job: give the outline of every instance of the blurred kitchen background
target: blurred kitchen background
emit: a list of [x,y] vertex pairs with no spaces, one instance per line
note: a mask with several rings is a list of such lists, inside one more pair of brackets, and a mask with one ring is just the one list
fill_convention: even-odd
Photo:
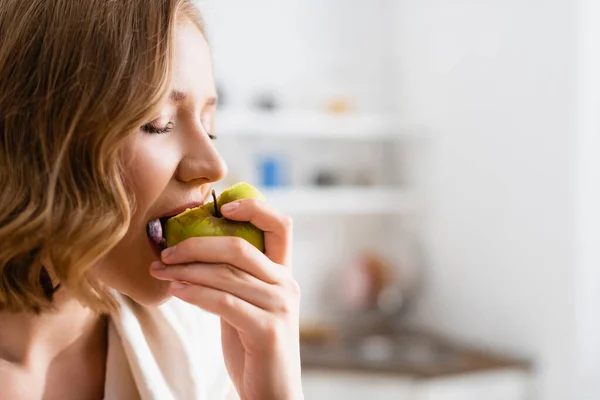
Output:
[[600,234],[600,173],[598,108],[600,97],[600,1],[589,0],[202,0],[220,96],[220,109],[216,121],[217,145],[231,168],[223,187],[244,179],[260,187],[272,203],[295,218],[294,273],[302,288],[302,349],[306,399],[499,400],[600,399]]

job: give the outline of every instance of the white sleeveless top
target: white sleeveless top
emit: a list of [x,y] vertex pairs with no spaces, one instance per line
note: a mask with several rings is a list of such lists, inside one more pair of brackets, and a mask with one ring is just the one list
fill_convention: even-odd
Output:
[[105,399],[110,400],[211,400],[238,399],[224,364],[220,334],[220,318],[176,298],[171,299],[158,307],[145,307],[140,305],[123,295],[115,295],[121,306],[119,313],[110,314],[108,333],[108,347],[105,390]]

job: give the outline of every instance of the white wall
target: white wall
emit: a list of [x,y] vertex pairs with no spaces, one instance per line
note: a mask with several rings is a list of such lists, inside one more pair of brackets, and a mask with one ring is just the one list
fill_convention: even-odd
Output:
[[577,235],[578,240],[577,257],[578,272],[577,277],[577,325],[578,329],[577,344],[576,385],[579,390],[577,399],[590,400],[600,398],[600,247],[598,243],[600,236],[600,161],[598,154],[600,147],[600,38],[600,3],[595,0],[579,0],[578,37],[578,94],[577,98],[578,112],[578,171],[577,192],[579,196],[578,202]]
[[400,112],[408,118],[424,122],[431,136],[428,171],[426,176],[429,214],[425,234],[429,250],[428,289],[416,317],[418,321],[468,339],[533,356],[538,361],[537,400],[571,400],[575,344],[575,243],[576,125],[575,2],[568,0],[456,0],[400,0],[398,4],[397,56],[400,74],[398,86]]
[[278,0],[198,0],[207,18],[218,79],[226,84],[229,99],[237,105],[247,102],[257,91],[268,89],[278,92],[285,106],[299,108],[318,108],[332,95],[342,95],[351,97],[358,108],[365,110],[375,110],[385,105],[386,81],[382,79],[382,72],[386,67],[386,57],[389,53],[380,50],[386,45],[389,24],[385,20],[394,16],[388,12],[389,0]]

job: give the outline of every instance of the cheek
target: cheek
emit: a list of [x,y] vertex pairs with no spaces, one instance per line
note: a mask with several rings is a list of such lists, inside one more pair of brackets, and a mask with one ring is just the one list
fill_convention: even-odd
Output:
[[145,214],[148,210],[162,194],[168,185],[174,175],[180,160],[181,155],[177,147],[153,137],[149,137],[144,140],[140,140],[131,155],[131,159],[125,172],[130,183],[136,202],[136,217],[141,213]]
[[168,285],[151,277],[148,272],[149,265],[156,257],[147,238],[145,227],[153,206],[164,193],[176,170],[180,160],[180,152],[175,144],[161,138],[150,137],[140,141],[134,146],[129,147],[126,152],[125,174],[129,188],[135,196],[136,206],[129,230],[125,236],[94,269],[96,276],[104,283],[120,292],[125,294],[144,304],[162,300],[168,291]]

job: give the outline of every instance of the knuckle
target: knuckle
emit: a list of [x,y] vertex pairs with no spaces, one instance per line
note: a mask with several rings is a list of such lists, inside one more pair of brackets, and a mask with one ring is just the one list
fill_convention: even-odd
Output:
[[273,311],[279,314],[286,314],[290,312],[291,308],[286,298],[286,294],[284,289],[280,287],[273,287],[268,293],[267,295]]
[[284,316],[296,314],[298,302],[295,294],[290,294],[287,288],[279,288],[271,294],[271,300],[274,304],[275,312]]
[[202,244],[202,238],[198,237],[192,237],[184,240],[174,246],[171,255],[171,259],[182,260],[192,260],[197,256],[198,250]]
[[250,199],[246,199],[246,200],[251,207],[255,209],[260,207],[261,205],[262,200],[261,200],[257,198],[248,198]]
[[218,302],[221,307],[229,309],[234,308],[236,304],[236,300],[234,296],[228,293],[223,293],[219,298]]
[[278,308],[280,313],[286,315],[291,314],[293,310],[293,306],[292,306],[290,301],[284,298],[280,301],[279,306]]
[[267,320],[264,325],[263,330],[263,334],[267,341],[273,343],[282,335],[283,325],[278,319],[273,318]]
[[240,204],[244,206],[244,208],[253,213],[261,207],[261,203],[260,205],[261,200],[256,198],[245,198],[247,199],[243,199],[239,200]]
[[290,231],[293,229],[293,219],[291,216],[287,215],[283,215],[281,218],[281,224],[284,229]]
[[233,236],[229,238],[230,244],[229,242],[230,247],[234,253],[236,255],[241,256],[245,256],[249,250],[248,249],[248,245],[249,243],[244,239],[237,237],[233,237]]
[[195,249],[201,242],[202,238],[198,237],[190,237],[180,242],[176,247],[177,251],[175,251],[179,254],[186,254]]

